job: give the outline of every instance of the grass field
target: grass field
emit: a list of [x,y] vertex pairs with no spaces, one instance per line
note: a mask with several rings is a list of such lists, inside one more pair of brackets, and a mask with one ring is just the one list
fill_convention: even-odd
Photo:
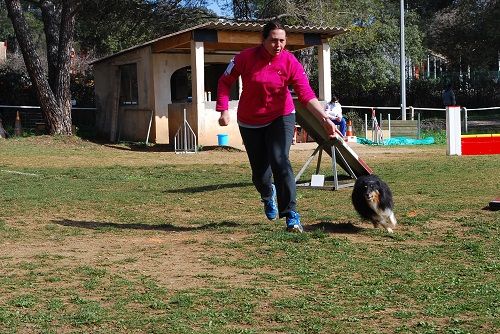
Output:
[[[177,155],[157,147],[152,148],[97,144],[78,139],[41,136],[0,141],[0,333],[450,333],[500,333],[499,240],[500,213],[482,209],[494,198],[500,195],[500,156],[446,156],[446,147],[441,145],[414,147],[355,147],[356,152],[393,188],[398,225],[393,236],[360,220],[353,210],[348,189],[333,192],[299,188],[298,202],[306,233],[292,234],[284,232],[284,222],[268,222],[261,211],[261,203],[250,181],[250,173],[245,152],[229,149],[207,149],[197,154]],[[292,150],[291,157],[295,170],[300,168],[314,147]],[[328,163],[324,161],[324,172],[328,174]]]

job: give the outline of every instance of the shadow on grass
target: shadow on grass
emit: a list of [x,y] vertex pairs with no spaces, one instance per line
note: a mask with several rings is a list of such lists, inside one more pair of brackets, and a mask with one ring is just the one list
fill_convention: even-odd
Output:
[[129,151],[148,152],[174,152],[174,147],[170,144],[163,144],[147,145],[144,143],[128,143],[112,144],[106,143],[108,144],[103,144],[103,146],[119,150]]
[[345,234],[354,234],[359,233],[365,229],[356,226],[349,222],[336,223],[328,222],[322,222],[320,223],[308,225],[304,225],[304,230],[308,232],[312,232],[318,230],[320,230],[326,233]]
[[244,152],[244,151],[238,148],[230,146],[220,146],[214,145],[212,146],[203,146],[201,150],[202,151],[212,151],[231,152]]
[[224,221],[217,223],[211,223],[199,226],[194,226],[190,227],[186,226],[177,226],[170,224],[153,225],[137,223],[131,224],[123,224],[106,222],[84,221],[77,221],[65,219],[61,220],[53,220],[52,223],[60,225],[70,227],[93,229],[97,230],[105,228],[122,229],[151,230],[157,231],[174,232],[197,231],[214,229],[226,227],[237,227],[241,224],[229,221]]
[[[130,151],[149,152],[175,152],[175,148],[173,144],[152,144],[129,142],[121,142],[117,144],[115,143],[100,143],[104,146],[115,149],[120,150]],[[227,146],[204,146],[199,149],[199,151],[209,151],[232,152],[244,152],[240,149],[235,147]]]
[[208,185],[196,187],[192,187],[177,189],[172,189],[163,191],[163,193],[198,193],[202,192],[213,191],[222,189],[235,188],[250,186],[253,184],[249,182],[238,182],[238,183],[216,184],[212,185]]

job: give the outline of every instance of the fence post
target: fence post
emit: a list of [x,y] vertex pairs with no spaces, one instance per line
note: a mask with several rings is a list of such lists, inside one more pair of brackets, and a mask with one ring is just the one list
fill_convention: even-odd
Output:
[[184,152],[186,152],[188,151],[187,140],[187,127],[186,122],[187,124],[186,112],[186,108],[184,108],[183,111],[183,134],[184,148]]
[[371,112],[372,110],[372,141],[375,142],[376,142],[375,129],[375,122],[376,120],[375,111],[372,107]]
[[421,114],[419,111],[417,114],[418,123],[417,124],[417,138],[420,139],[421,139]]
[[364,128],[365,132],[364,130],[365,134],[365,138],[368,139],[368,124],[367,119],[367,115],[365,112],[365,130]]
[[388,115],[388,138],[391,138],[392,137],[391,130],[391,121],[390,112]]
[[461,108],[464,110],[464,129],[465,133],[468,133],[468,115],[467,108],[465,107]]
[[460,110],[460,106],[446,106],[446,128],[447,150],[447,155],[461,155],[461,133]]

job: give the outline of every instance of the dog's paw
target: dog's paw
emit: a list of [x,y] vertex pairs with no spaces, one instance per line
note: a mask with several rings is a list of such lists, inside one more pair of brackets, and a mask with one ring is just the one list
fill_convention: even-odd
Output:
[[389,233],[393,233],[393,232],[392,228],[386,228],[387,232]]

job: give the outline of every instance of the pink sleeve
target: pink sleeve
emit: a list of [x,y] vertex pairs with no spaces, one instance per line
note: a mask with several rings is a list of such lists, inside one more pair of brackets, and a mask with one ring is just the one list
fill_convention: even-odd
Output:
[[305,106],[308,102],[316,97],[316,96],[309,83],[307,75],[303,67],[297,59],[292,55],[293,58],[291,64],[292,68],[291,72],[290,83],[292,84],[299,101]]
[[217,97],[216,110],[221,111],[228,110],[228,106],[229,102],[231,86],[236,81],[240,74],[240,73],[236,68],[235,63],[239,57],[237,56],[231,60],[223,75],[218,79]]

